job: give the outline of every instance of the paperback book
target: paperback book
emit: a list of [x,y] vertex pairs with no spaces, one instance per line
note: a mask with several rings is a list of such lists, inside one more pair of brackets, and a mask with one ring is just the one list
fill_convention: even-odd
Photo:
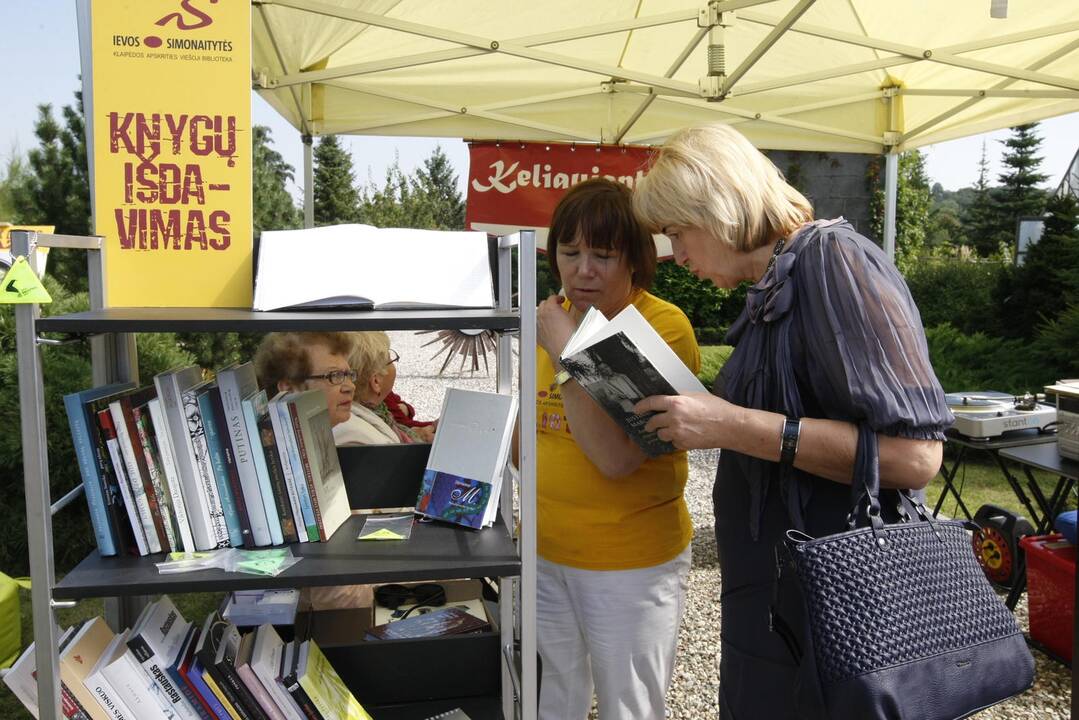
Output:
[[644,427],[651,415],[636,415],[632,409],[640,400],[655,395],[675,395],[707,391],[701,383],[632,304],[610,320],[594,307],[589,310],[564,348],[559,363],[580,385],[625,431],[647,455],[653,457],[675,451],[673,444],[659,439],[655,432],[645,432]]

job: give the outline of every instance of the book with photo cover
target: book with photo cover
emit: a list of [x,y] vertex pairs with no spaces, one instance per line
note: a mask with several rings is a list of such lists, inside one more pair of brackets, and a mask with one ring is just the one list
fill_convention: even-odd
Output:
[[[486,233],[471,231],[442,231],[392,228],[381,229],[369,225],[345,224],[294,230],[266,231],[261,235],[253,304],[254,310],[347,308],[355,310],[412,308],[490,308],[495,304]],[[409,282],[403,283],[392,273],[385,273],[386,267],[409,267]]]
[[673,444],[662,440],[653,432],[644,432],[644,426],[650,416],[633,414],[633,407],[642,399],[655,395],[674,395],[706,391],[703,385],[632,304],[610,320],[594,307],[589,310],[563,350],[559,363],[601,407],[616,421],[647,455],[653,457],[675,451]]
[[418,638],[470,633],[489,630],[490,624],[459,608],[449,607],[431,611],[381,625],[372,626],[366,631],[365,640],[381,640]]
[[437,431],[431,448],[416,505],[416,512],[428,517],[477,529],[491,525],[497,516],[503,473],[509,453],[517,406],[516,398],[512,395],[447,388]]

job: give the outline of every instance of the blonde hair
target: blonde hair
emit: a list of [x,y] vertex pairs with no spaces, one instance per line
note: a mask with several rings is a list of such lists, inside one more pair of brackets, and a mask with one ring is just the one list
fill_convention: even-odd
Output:
[[387,333],[382,331],[351,332],[354,339],[353,350],[348,360],[349,366],[357,372],[357,386],[364,386],[374,376],[384,371],[390,359],[389,351],[390,343]]
[[670,225],[697,227],[737,250],[747,253],[773,241],[779,236],[788,236],[813,218],[812,206],[802,194],[787,183],[775,165],[739,132],[724,124],[710,124],[684,129],[668,139],[645,177],[638,182],[634,194],[634,211],[650,229],[658,233]]

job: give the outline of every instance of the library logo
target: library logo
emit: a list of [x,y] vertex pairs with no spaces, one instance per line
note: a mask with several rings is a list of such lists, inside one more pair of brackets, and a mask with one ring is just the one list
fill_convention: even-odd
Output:
[[[198,19],[191,22],[180,12],[173,12],[165,15],[154,23],[159,26],[165,27],[171,22],[175,22],[176,28],[180,30],[192,30],[210,26],[213,22],[213,18],[205,12],[194,6],[195,0],[180,0],[180,7],[187,13]],[[216,4],[219,0],[208,0],[212,4]]]

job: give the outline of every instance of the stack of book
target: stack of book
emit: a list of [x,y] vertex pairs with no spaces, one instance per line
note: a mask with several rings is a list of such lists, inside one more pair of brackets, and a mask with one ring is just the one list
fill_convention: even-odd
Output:
[[[216,610],[200,626],[186,621],[166,595],[146,607],[132,628],[116,635],[99,616],[60,633],[60,673],[63,716],[83,720],[264,720],[371,720],[312,639],[284,642],[271,625],[265,624],[244,635]],[[19,658],[3,680],[36,718],[38,713],[33,644]]]
[[119,384],[99,387],[65,396],[65,404],[100,555],[206,550],[223,547],[258,547],[291,542],[326,541],[350,514],[324,394],[319,391],[281,393],[270,400],[258,387],[251,362],[223,368],[212,380],[203,380],[203,370],[193,366],[162,373],[147,387]]

